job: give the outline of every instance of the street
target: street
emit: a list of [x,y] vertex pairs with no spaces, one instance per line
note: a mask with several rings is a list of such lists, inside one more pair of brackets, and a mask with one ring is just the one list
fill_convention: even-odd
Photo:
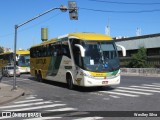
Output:
[[[45,81],[41,83],[37,81],[35,81],[33,77],[28,74],[24,74],[20,76],[22,77],[17,77],[17,86],[25,90],[25,95],[19,98],[14,101],[4,105],[5,106],[0,106],[0,111],[29,111],[33,112],[34,111],[38,111],[42,113],[42,117],[46,117],[57,118],[68,117],[64,119],[70,119],[70,116],[77,120],[83,117],[85,118],[94,117],[94,119],[105,119],[105,117],[126,117],[123,120],[130,116],[130,114],[136,114],[132,111],[153,111],[153,113],[149,113],[155,117],[156,117],[156,111],[160,111],[160,80],[158,77],[126,76],[121,76],[121,84],[118,86],[105,87],[89,88],[77,87],[73,90],[67,89],[65,84],[57,83],[50,81]],[[12,85],[13,83],[13,77],[8,78],[4,77],[1,82]],[[109,113],[111,111],[116,111],[111,113],[115,116],[110,116]],[[59,112],[55,114],[58,110]],[[135,115],[131,117],[136,117]]]

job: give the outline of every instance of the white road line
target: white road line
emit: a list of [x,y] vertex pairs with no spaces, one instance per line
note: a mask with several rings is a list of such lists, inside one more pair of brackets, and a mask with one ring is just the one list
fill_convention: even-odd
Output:
[[125,96],[134,97],[139,97],[139,95],[128,94],[116,92],[106,91],[101,91],[99,92],[105,93],[109,94],[107,93],[112,94],[113,94]]
[[110,100],[110,98],[103,98],[103,100]]
[[61,101],[54,101],[55,103],[59,102],[63,102]]
[[7,111],[23,111],[32,110],[46,108],[50,108],[60,106],[65,106],[67,104],[50,104],[52,105],[39,106],[35,107],[31,107],[25,108],[16,109],[4,110]]
[[35,99],[31,100],[27,100],[15,102],[13,102],[17,104],[22,103],[32,102],[39,101],[43,101],[43,99]]
[[23,119],[24,120],[46,120],[59,119],[63,117],[41,117],[39,118],[35,118]]
[[13,108],[18,107],[22,107],[29,106],[36,105],[49,104],[54,102],[48,101],[45,102],[36,102],[28,104],[20,104],[16,105],[4,106],[0,107],[0,109]]
[[160,83],[151,83],[155,85],[160,85]]
[[130,87],[142,88],[151,89],[160,90],[160,88],[149,87],[137,86],[132,86]]
[[103,117],[84,117],[84,118],[72,119],[75,120],[96,120],[103,119]]
[[38,95],[31,95],[33,94],[29,95],[29,97],[34,97]]
[[36,98],[32,96],[30,97],[24,98],[27,99],[32,99]]
[[108,96],[115,98],[121,98],[119,96],[111,95]]
[[119,89],[117,89],[113,91],[123,92],[132,93],[138,94],[149,95],[154,95],[151,93],[139,92],[135,91],[131,91]]
[[0,117],[0,119],[4,119],[2,120],[7,119],[8,120],[8,118],[13,118],[11,117]]
[[58,109],[46,110],[47,111],[51,111],[49,112],[54,111],[69,111],[78,110],[75,108],[62,108]]
[[153,92],[160,93],[160,91],[154,90],[148,90],[144,89],[132,88],[123,87],[119,87],[117,88],[123,89],[136,90],[140,91],[144,91]]
[[153,85],[143,84],[143,86],[149,86],[156,87],[160,87],[160,85]]

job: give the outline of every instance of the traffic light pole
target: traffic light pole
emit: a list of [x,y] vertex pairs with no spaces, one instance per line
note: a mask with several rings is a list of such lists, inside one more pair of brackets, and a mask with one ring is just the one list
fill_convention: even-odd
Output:
[[17,89],[16,84],[16,52],[17,38],[17,32],[18,28],[36,19],[54,10],[59,9],[63,12],[67,12],[65,11],[69,10],[70,18],[72,20],[78,20],[77,9],[76,2],[72,1],[70,1],[68,2],[69,8],[65,7],[67,6],[62,5],[58,8],[53,8],[35,17],[31,19],[24,22],[25,23],[15,25],[15,30],[14,45],[14,74],[13,85],[13,89],[11,90],[15,90]]
[[35,17],[29,20],[24,22],[24,23],[17,25],[15,25],[15,30],[14,45],[14,57],[13,55],[14,59],[14,74],[13,85],[13,89],[11,90],[16,90],[17,89],[16,84],[16,53],[17,39],[17,32],[18,28],[36,19],[54,10],[59,9],[64,12],[68,11],[66,10],[68,9],[64,6],[59,7],[61,8],[53,8]]

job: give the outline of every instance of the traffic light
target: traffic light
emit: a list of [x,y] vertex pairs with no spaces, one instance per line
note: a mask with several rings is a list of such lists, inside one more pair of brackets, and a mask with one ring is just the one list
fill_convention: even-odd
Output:
[[71,20],[78,20],[78,13],[77,6],[75,1],[69,1],[68,4],[69,15]]

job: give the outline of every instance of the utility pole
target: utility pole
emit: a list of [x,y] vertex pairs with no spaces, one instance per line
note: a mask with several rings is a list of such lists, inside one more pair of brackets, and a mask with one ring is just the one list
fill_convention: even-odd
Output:
[[77,10],[78,12],[77,6],[75,1],[69,1],[68,4],[68,9],[66,6],[62,5],[61,6],[57,8],[53,8],[45,12],[43,12],[43,13],[36,16],[20,24],[15,25],[15,29],[14,44],[14,57],[13,55],[14,59],[14,74],[13,85],[13,89],[11,90],[15,90],[17,89],[16,86],[16,53],[17,39],[17,32],[18,28],[38,18],[50,12],[58,9],[62,11],[63,12],[67,12],[65,11],[69,10],[70,19],[73,20],[78,20],[78,14]]

